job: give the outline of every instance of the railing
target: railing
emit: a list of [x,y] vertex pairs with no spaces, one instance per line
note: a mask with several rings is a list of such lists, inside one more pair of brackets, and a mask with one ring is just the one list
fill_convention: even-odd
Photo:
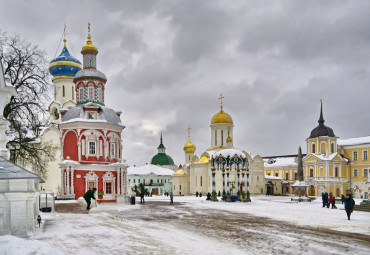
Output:
[[143,186],[164,186],[164,183],[148,183],[150,184],[146,184]]

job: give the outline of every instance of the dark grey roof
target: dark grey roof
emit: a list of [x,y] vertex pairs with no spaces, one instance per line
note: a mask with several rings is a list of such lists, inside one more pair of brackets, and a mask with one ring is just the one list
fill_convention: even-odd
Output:
[[40,176],[37,175],[7,160],[0,156],[0,179],[39,179],[41,180]]
[[325,121],[323,117],[322,104],[321,102],[320,118],[318,119],[319,125],[311,131],[310,137],[308,138],[315,138],[323,136],[334,137],[335,137],[333,130],[329,127],[325,125],[324,124]]
[[100,71],[96,69],[83,69],[79,71],[78,71],[75,76],[74,78],[89,77],[98,77],[102,79],[107,80],[105,74]]
[[[113,109],[103,106],[97,104],[95,104],[99,106],[98,113],[100,117],[101,120],[105,120],[109,123],[111,124],[120,125],[121,123],[120,117],[117,114]],[[77,105],[77,106],[70,109],[66,112],[62,118],[63,122],[78,118],[83,118],[84,116],[84,112],[85,110],[83,105]]]

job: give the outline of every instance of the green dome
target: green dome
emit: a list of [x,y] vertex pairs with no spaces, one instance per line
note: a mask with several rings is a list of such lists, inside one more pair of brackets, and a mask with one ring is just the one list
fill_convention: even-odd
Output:
[[163,153],[158,153],[152,158],[151,163],[151,164],[155,165],[159,165],[163,166],[166,165],[170,165],[174,166],[174,162],[172,158],[168,155]]

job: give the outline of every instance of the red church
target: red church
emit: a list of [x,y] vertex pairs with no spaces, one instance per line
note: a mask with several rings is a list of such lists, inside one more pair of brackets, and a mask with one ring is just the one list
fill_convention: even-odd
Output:
[[65,110],[61,109],[62,121],[59,125],[62,135],[61,141],[62,147],[62,160],[60,164],[62,189],[61,188],[62,197],[79,199],[90,188],[97,187],[97,200],[101,202],[116,202],[116,195],[126,195],[127,164],[122,163],[121,131],[125,128],[122,124],[120,118],[121,112],[117,112],[105,106],[104,101],[104,93],[107,80],[106,76],[96,68],[96,61],[98,50],[92,43],[89,30],[87,43],[82,47],[83,63],[83,69],[77,72],[74,79],[77,103],[75,107]]

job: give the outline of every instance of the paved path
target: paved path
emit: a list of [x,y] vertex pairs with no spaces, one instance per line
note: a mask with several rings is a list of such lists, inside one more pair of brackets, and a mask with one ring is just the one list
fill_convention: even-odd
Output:
[[169,229],[176,228],[187,231],[219,242],[234,246],[247,254],[361,254],[370,254],[370,236],[329,230],[323,228],[303,227],[299,227],[285,222],[273,220],[266,218],[253,216],[245,213],[238,213],[225,211],[205,209],[199,210],[187,207],[180,203],[175,203],[171,206],[168,202],[150,201],[127,214],[121,216],[130,221],[139,222],[145,222],[150,225],[150,222],[163,223],[163,231],[165,231],[167,225]]

